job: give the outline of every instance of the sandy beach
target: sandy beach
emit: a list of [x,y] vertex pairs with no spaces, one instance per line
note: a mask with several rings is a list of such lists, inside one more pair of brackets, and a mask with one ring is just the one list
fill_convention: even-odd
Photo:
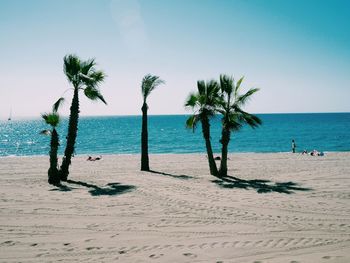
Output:
[[0,262],[223,262],[350,262],[350,153],[328,153],[322,157],[285,153],[270,154],[231,154],[229,162],[229,174],[233,177],[223,181],[209,175],[205,154],[175,155],[150,155],[151,173],[139,171],[139,155],[119,155],[103,156],[102,160],[92,162],[86,161],[87,156],[74,157],[68,184],[60,189],[50,186],[47,181],[48,157],[10,157],[0,158],[0,210]]

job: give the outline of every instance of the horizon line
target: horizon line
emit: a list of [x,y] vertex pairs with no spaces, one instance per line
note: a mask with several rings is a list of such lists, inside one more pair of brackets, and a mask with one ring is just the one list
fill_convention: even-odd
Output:
[[[291,114],[343,114],[350,113],[350,110],[349,112],[343,111],[331,111],[327,112],[267,112],[253,113],[251,114],[262,115],[275,115],[282,114],[286,115]],[[78,117],[135,117],[142,116],[141,112],[140,114],[126,114],[122,115],[118,114],[112,115],[107,114],[105,115],[86,115],[82,114]],[[183,114],[178,113],[174,113],[168,114],[170,113],[167,113],[163,114],[150,114],[147,116],[188,116],[192,114],[190,113],[181,113]],[[17,116],[17,119],[12,116],[12,120],[15,119],[15,120],[26,119],[38,119],[41,117],[39,116]],[[2,118],[0,118],[0,121],[4,121],[4,120],[8,121],[6,117]],[[61,115],[61,117],[65,118],[69,117],[69,115]],[[221,114],[216,114],[219,115]]]

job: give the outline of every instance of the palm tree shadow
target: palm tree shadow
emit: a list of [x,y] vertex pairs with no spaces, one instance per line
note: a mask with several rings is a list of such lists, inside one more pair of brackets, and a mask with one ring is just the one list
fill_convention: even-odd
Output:
[[257,179],[253,180],[246,180],[231,176],[225,176],[215,180],[211,181],[215,183],[220,187],[225,188],[239,188],[248,190],[253,189],[257,191],[257,193],[266,193],[275,192],[279,193],[290,194],[295,193],[295,191],[309,191],[313,189],[301,187],[300,188],[299,184],[292,182],[272,182],[269,180],[261,180]]
[[195,178],[193,176],[185,175],[176,175],[163,172],[156,171],[152,170],[149,170],[150,173],[158,174],[167,176],[172,177],[178,179],[186,180],[193,179]]
[[132,185],[123,185],[119,183],[109,183],[104,187],[100,187],[96,185],[87,183],[86,182],[70,180],[67,180],[67,183],[83,186],[92,189],[88,191],[92,196],[111,195],[109,196],[123,194],[131,191],[135,189],[136,187]]
[[57,187],[49,190],[50,191],[57,191],[68,192],[74,190],[72,189],[76,189],[65,185],[60,184],[60,185],[54,187]]

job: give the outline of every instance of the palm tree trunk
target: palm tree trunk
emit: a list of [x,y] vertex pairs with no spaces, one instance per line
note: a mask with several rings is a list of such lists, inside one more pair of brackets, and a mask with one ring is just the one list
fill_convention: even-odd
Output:
[[51,135],[51,139],[50,146],[51,146],[50,151],[50,167],[48,171],[48,180],[49,184],[51,184],[57,186],[60,184],[60,179],[58,174],[57,163],[58,163],[57,158],[57,154],[59,143],[59,137],[57,132],[55,128],[54,127]]
[[79,102],[78,91],[79,91],[77,87],[74,88],[74,93],[71,106],[70,109],[70,114],[68,128],[67,142],[65,151],[62,163],[60,170],[60,179],[63,181],[67,181],[68,176],[69,172],[69,166],[71,163],[71,159],[74,153],[75,143],[77,135],[78,126],[79,112]]
[[147,115],[148,107],[146,103],[147,102],[144,102],[142,108],[142,124],[141,143],[141,171],[149,171],[149,165],[148,146],[148,122]]
[[218,172],[217,168],[213,154],[210,137],[210,124],[208,118],[205,118],[201,120],[202,125],[202,130],[203,136],[205,140],[207,153],[210,171],[210,174],[214,176],[218,176]]
[[220,141],[222,145],[222,148],[221,161],[219,173],[220,177],[228,176],[227,175],[227,164],[228,150],[228,146],[230,139],[230,130],[229,130],[224,127],[223,126],[222,133],[222,137]]

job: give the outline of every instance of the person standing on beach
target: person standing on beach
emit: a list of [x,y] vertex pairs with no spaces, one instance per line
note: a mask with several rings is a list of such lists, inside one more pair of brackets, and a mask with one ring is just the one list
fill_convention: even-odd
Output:
[[296,144],[294,138],[292,141],[292,152],[295,153],[296,149]]

